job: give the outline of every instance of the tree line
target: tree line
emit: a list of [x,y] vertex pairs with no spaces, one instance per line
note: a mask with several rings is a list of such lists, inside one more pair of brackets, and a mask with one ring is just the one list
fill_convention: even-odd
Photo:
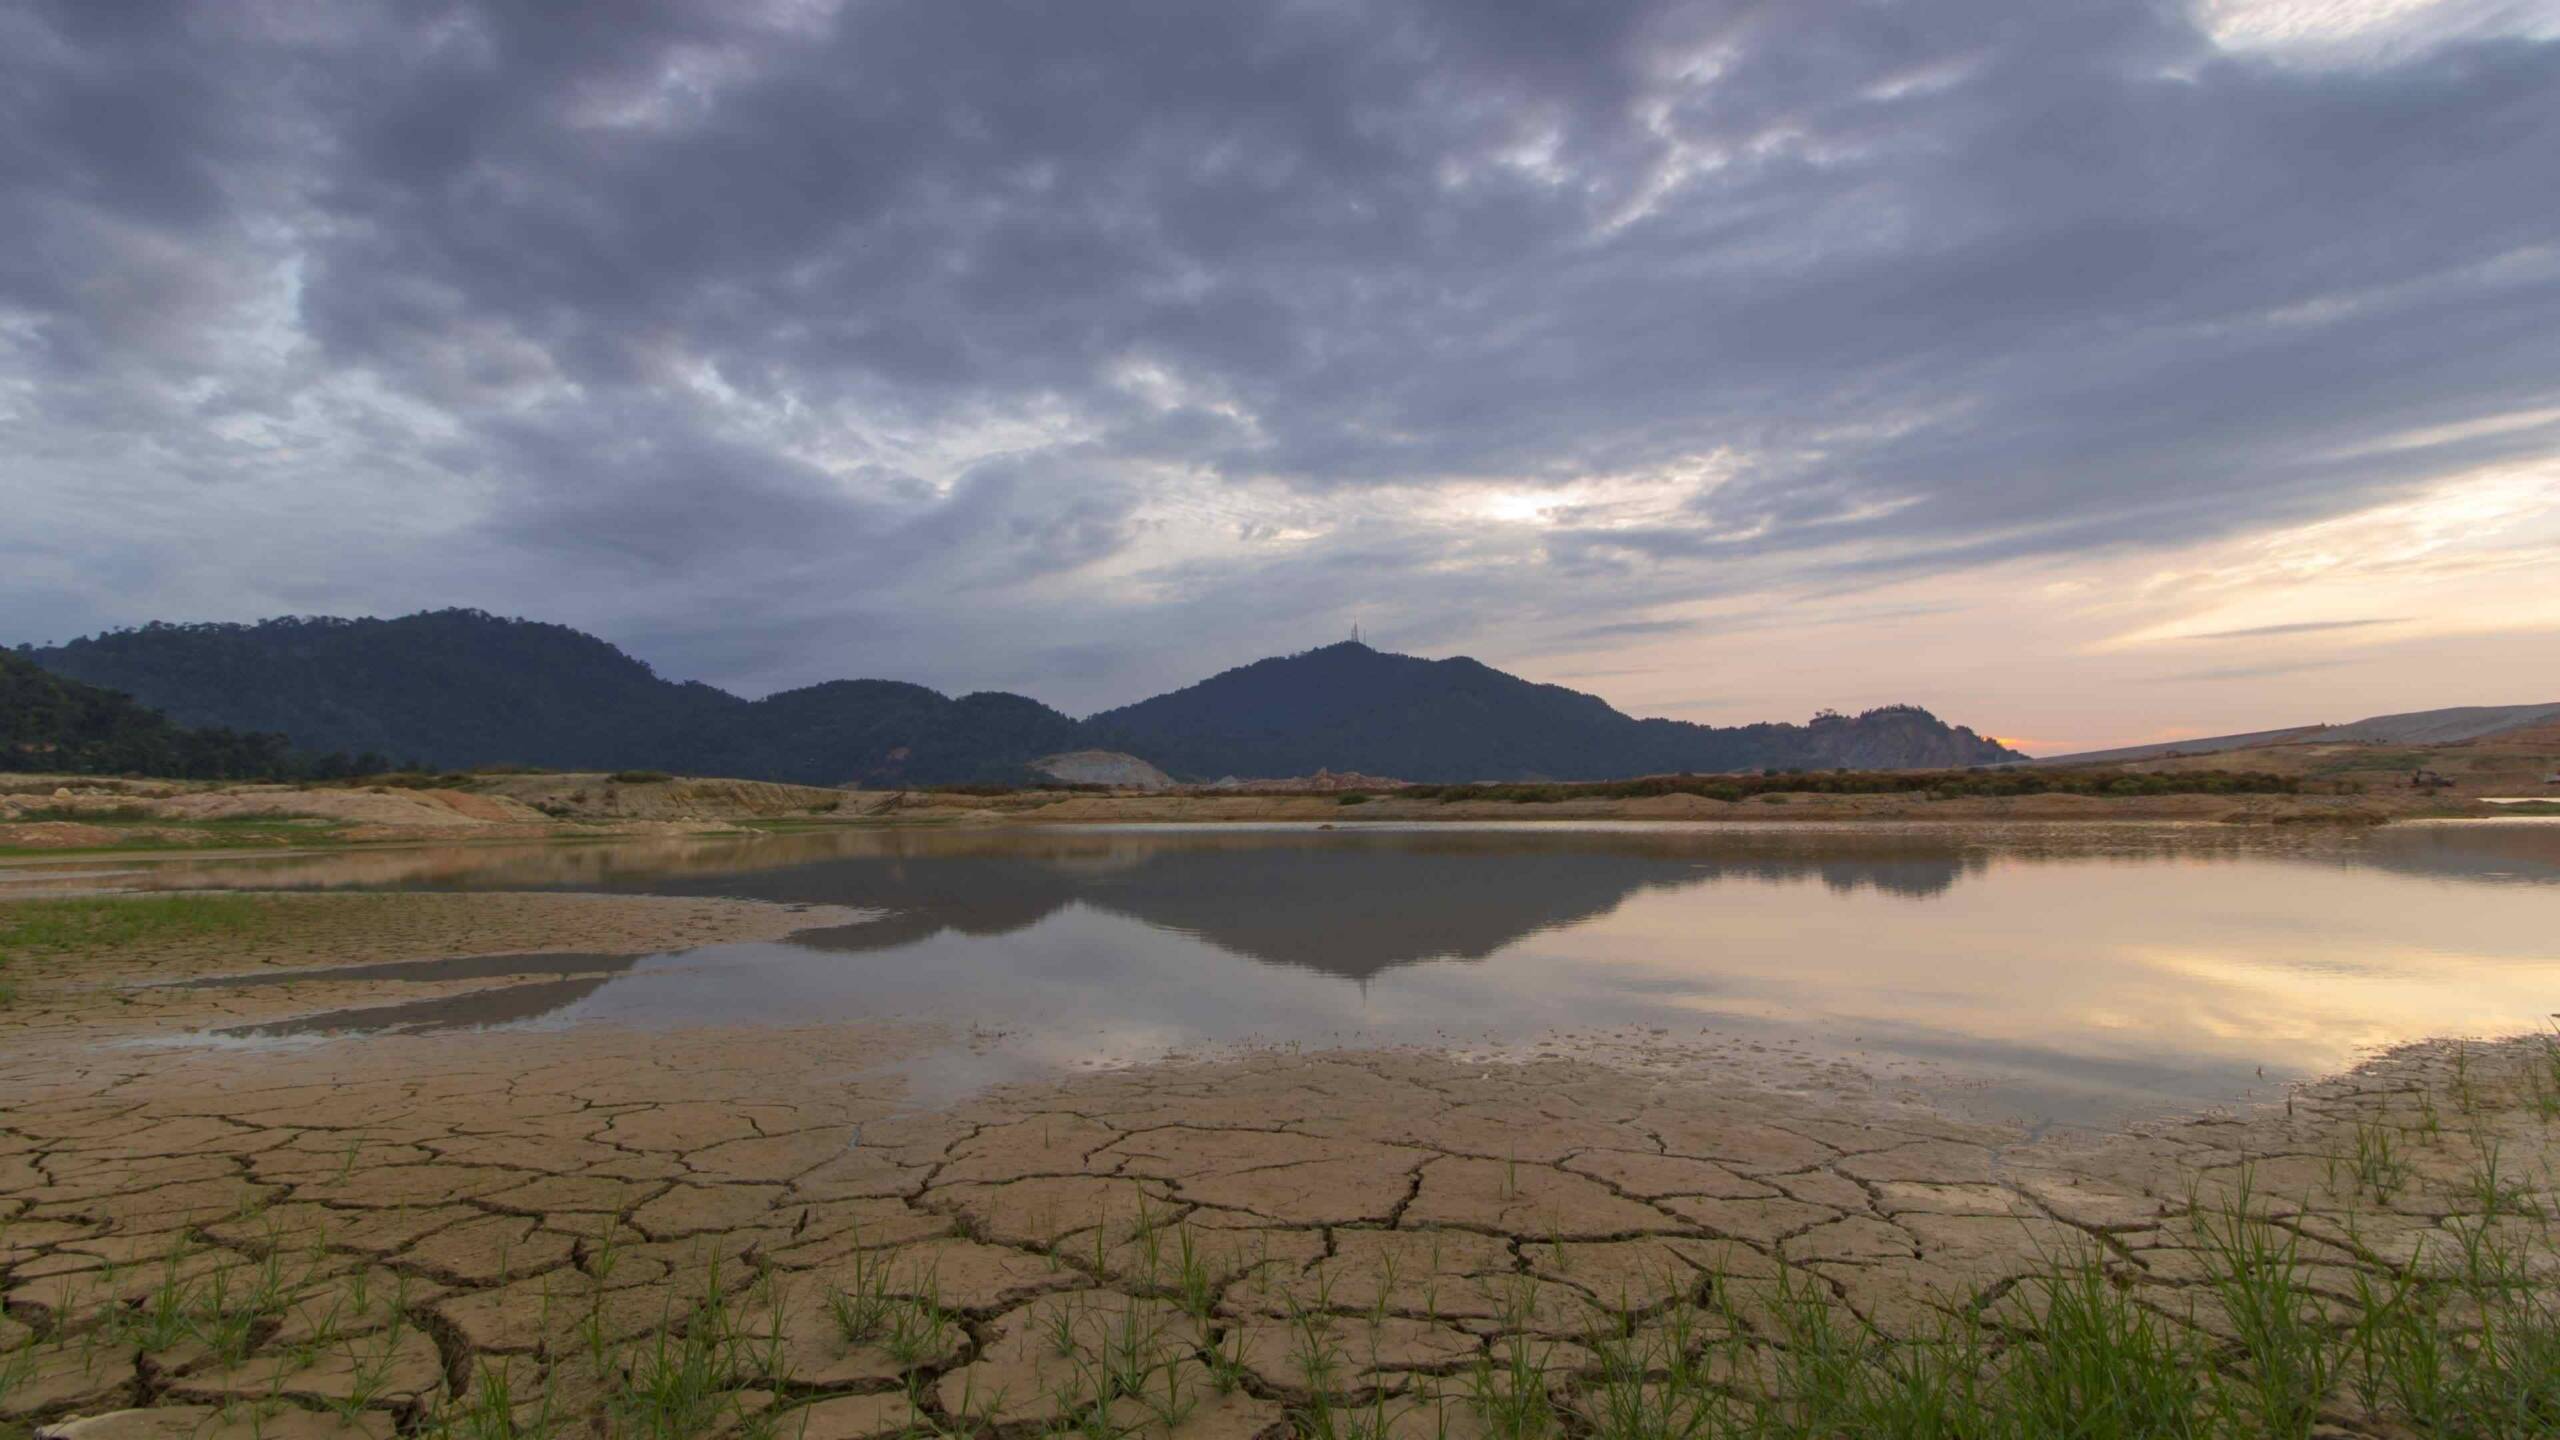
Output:
[[375,774],[400,768],[387,756],[373,752],[313,754],[297,751],[282,733],[181,726],[119,692],[67,679],[0,649],[0,772],[146,776],[193,779],[332,780]]

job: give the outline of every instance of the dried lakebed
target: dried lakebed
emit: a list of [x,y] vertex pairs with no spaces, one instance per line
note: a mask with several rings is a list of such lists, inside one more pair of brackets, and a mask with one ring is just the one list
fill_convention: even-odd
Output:
[[[2416,1433],[2368,1318],[2388,1295],[2428,1295],[2455,1337],[2524,1333],[2551,1307],[2555,1053],[2540,1042],[2408,1046],[2241,1113],[2041,1136],[1896,1097],[1847,1068],[1626,1035],[1608,1063],[1390,1048],[1266,1052],[1016,1084],[920,1106],[910,1076],[933,1058],[991,1042],[929,1022],[528,1026],[208,1047],[167,1040],[417,999],[453,998],[615,974],[613,959],[877,919],[733,897],[488,893],[210,897],[211,910],[108,950],[20,953],[0,1072],[0,1422],[103,1435],[568,1431],[856,1436],[975,1431],[1183,1434],[1718,1434],[1758,1396],[1850,1393],[1909,1346],[1940,1356],[1958,1329],[1994,1354],[2058,1342],[2079,1275],[2118,1328],[2233,1378],[2204,1397],[2244,1433]],[[374,974],[348,967],[475,954],[549,958]],[[171,984],[265,968],[322,972],[290,986]],[[1803,1433],[1858,1433],[1798,1408]]]

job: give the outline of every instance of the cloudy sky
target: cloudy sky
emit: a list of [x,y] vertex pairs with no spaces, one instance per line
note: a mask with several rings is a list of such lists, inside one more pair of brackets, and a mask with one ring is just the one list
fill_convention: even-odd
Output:
[[1727,723],[1908,699],[2044,751],[2448,704],[2560,700],[2560,0],[1709,0],[660,1],[656,5],[0,2],[0,639],[52,641],[122,623],[476,606],[590,628],[675,675],[754,693],[848,674],[1027,692],[1079,713],[1364,626],[1386,648],[1477,657],[1648,713]]

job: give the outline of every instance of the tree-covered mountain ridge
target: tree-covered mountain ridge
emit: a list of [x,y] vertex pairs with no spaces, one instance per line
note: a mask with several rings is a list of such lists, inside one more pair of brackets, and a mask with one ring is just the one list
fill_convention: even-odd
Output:
[[698,682],[671,681],[609,642],[565,626],[453,608],[394,618],[289,617],[253,623],[155,623],[17,653],[66,678],[119,691],[183,724],[283,734],[304,751],[411,755],[441,766],[511,763],[567,768],[645,768],[810,783],[913,784],[1020,780],[1033,758],[1093,747],[1132,753],[1185,780],[1279,777],[1332,769],[1427,781],[1620,778],[1653,773],[1773,768],[1918,768],[2016,760],[2016,752],[1912,705],[1729,728],[1627,716],[1591,694],[1522,679],[1465,657],[1425,660],[1347,642],[1240,666],[1179,690],[1079,720],[1025,696],[993,691],[951,697],[922,686],[877,679],[831,681],[749,700]]
[[57,675],[12,652],[0,650],[0,773],[138,773],[185,778],[234,779],[292,774],[297,767],[285,736],[277,734],[241,733],[225,728],[188,729],[114,691]]

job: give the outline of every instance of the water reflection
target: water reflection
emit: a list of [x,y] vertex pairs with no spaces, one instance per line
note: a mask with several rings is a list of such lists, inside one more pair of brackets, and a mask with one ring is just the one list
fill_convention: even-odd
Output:
[[1154,846],[1119,856],[1046,857],[990,852],[951,855],[925,862],[841,860],[659,889],[882,909],[882,920],[802,934],[795,944],[852,953],[900,948],[945,931],[972,936],[1010,935],[1076,904],[1203,940],[1240,957],[1359,980],[1423,960],[1483,959],[1522,938],[1603,918],[1636,894],[1738,879],[1772,885],[1813,879],[1835,893],[1873,890],[1914,898],[1941,894],[1982,857],[1728,858],[1637,844],[1524,844],[1514,837],[1268,835],[1252,845]]
[[600,846],[462,847],[174,866],[153,881],[164,886],[566,889],[752,899],[883,911],[863,924],[802,933],[795,944],[851,954],[896,949],[943,933],[987,937],[1016,933],[1076,903],[1208,941],[1236,955],[1361,980],[1421,960],[1483,958],[1524,937],[1608,915],[1635,893],[1723,881],[1817,885],[1837,895],[1869,891],[1911,899],[1935,898],[1991,863],[1992,849],[1942,831],[1779,828],[1718,833],[1709,844],[1694,830],[1535,827],[1473,830],[1260,828],[1254,829],[855,831]]
[[152,883],[614,890],[856,907],[873,918],[768,944],[713,947],[597,974],[549,957],[476,962],[520,981],[482,1003],[431,1001],[387,1015],[332,1014],[295,1023],[321,1031],[521,1022],[679,1024],[905,1016],[1016,1029],[1047,1060],[1156,1054],[1207,1040],[1397,1041],[1530,1035],[1565,1026],[1639,1026],[1794,1039],[1882,1064],[1937,1065],[1989,1086],[2030,1114],[2087,1117],[2216,1100],[2349,1062],[2362,1049],[2429,1034],[2514,1032],[2560,1006],[2560,825],[2522,820],[2340,832],[2201,826],[1879,826],[1097,829],[837,832],[622,845],[390,852],[163,867]]
[[2428,822],[2394,825],[2375,832],[2358,853],[2366,864],[2397,873],[2446,879],[2543,885],[2560,884],[2560,820],[2519,819],[2488,822]]
[[853,907],[882,913],[860,924],[805,932],[794,943],[848,954],[897,950],[945,933],[986,938],[1017,933],[1077,903],[1206,941],[1238,956],[1361,980],[1423,960],[1482,959],[1524,938],[1606,917],[1639,893],[1714,884],[1817,885],[1829,893],[1932,901],[2002,865],[2275,860],[2473,882],[2560,884],[2560,824],[2528,822],[2397,826],[2376,833],[2260,830],[2223,826],[1525,826],[1468,828],[1138,827],[1107,829],[858,830],[587,845],[452,847],[165,866],[146,883],[168,886],[599,890]]

